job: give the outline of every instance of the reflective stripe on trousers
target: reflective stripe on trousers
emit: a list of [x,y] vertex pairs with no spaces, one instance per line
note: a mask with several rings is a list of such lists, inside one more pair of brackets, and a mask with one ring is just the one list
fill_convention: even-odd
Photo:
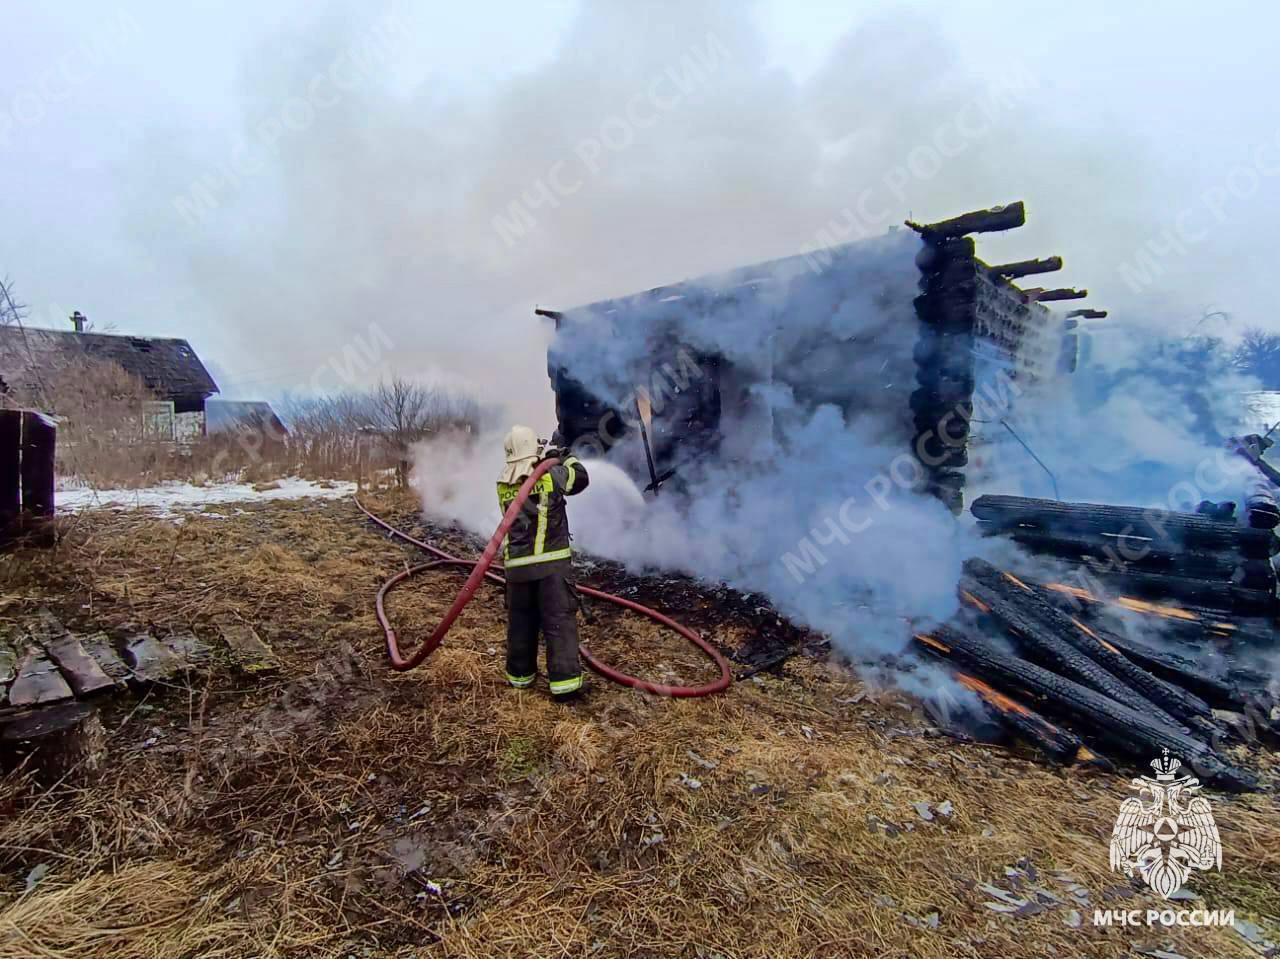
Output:
[[507,559],[504,564],[507,569],[564,559],[569,559],[571,555],[571,548],[565,548],[542,553],[536,553],[532,555]]
[[583,679],[580,673],[578,676],[568,679],[550,682],[550,690],[553,695],[560,695],[569,693],[577,690],[582,687]]

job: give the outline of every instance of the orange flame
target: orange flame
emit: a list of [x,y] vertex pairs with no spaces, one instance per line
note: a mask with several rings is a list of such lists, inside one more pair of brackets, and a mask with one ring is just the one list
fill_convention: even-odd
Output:
[[1080,629],[1084,633],[1099,642],[1101,645],[1112,653],[1119,654],[1119,650],[1109,643],[1101,638],[1098,634],[1085,624],[1081,622],[1073,617],[1069,617],[1072,623]]
[[1030,592],[1032,591],[1030,586],[1008,571],[1003,571],[1002,574],[1007,580],[1025,591]]
[[1127,596],[1121,596],[1116,599],[1116,604],[1132,611],[1188,621],[1199,622],[1199,617],[1194,614],[1180,608],[1162,605]]
[[966,590],[961,590],[961,594],[963,599],[984,613],[990,611],[990,607],[971,593]]
[[1095,639],[1099,639],[1096,633],[1089,627],[1072,616],[1071,620],[1079,629],[1087,635]]
[[1179,607],[1163,605],[1128,596],[1120,596],[1113,600],[1102,599],[1084,589],[1061,583],[1046,583],[1044,588],[1092,602],[1111,604],[1139,613],[1195,622],[1201,621],[1198,616]]
[[1073,596],[1077,598],[1092,601],[1100,601],[1085,589],[1060,583],[1045,583],[1045,588],[1051,590]]
[[956,673],[956,679],[964,686],[974,691],[987,702],[1001,711],[1015,713],[1028,716],[1032,715],[1029,709],[1007,696],[1003,694],[978,678],[964,673]]
[[944,652],[950,652],[951,648],[928,634],[916,634],[914,638],[918,641]]

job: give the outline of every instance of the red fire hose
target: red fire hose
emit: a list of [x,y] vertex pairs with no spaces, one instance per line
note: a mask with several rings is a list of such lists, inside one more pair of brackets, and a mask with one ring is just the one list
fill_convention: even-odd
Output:
[[[386,581],[376,595],[375,608],[378,621],[384,631],[392,669],[405,672],[419,665],[438,647],[458,616],[473,597],[483,579],[505,586],[505,578],[489,570],[504,539],[537,480],[559,460],[543,460],[522,485],[478,560],[465,560],[451,555],[392,526],[370,511],[356,498],[355,503],[367,517],[392,535],[425,551],[438,559],[400,571]],[[390,624],[385,607],[385,596],[398,584],[426,570],[445,566],[472,567],[470,575],[438,626],[411,656],[401,654],[396,633]],[[651,682],[616,670],[594,657],[585,646],[580,649],[582,658],[593,671],[614,682],[661,696],[680,697],[699,697],[721,692],[731,684],[732,679],[728,663],[720,653],[692,630],[650,608],[618,596],[584,586],[576,586],[578,592],[633,610],[677,632],[705,653],[716,665],[720,674],[716,681],[700,686],[678,686]]]

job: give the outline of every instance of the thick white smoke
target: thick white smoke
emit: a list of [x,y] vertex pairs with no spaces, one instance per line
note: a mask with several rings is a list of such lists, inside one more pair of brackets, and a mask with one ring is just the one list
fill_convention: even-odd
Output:
[[1201,501],[1234,501],[1242,508],[1246,483],[1256,475],[1252,467],[1231,451],[1228,439],[1243,432],[1244,393],[1261,388],[1255,379],[1234,369],[1215,341],[1159,336],[1148,325],[1130,326],[1121,318],[1089,331],[1084,337],[1079,370],[1019,396],[1014,407],[1001,417],[1013,431],[1000,422],[981,423],[982,435],[991,439],[979,468],[970,470],[970,493],[992,492],[1193,512]]
[[[689,350],[718,356],[760,411],[753,421],[722,410],[725,439],[715,454],[679,461],[677,477],[655,496],[643,497],[615,462],[636,462],[636,432],[615,445],[611,428],[584,439],[580,447],[603,458],[591,460],[592,486],[570,504],[571,525],[579,547],[638,569],[676,570],[766,596],[786,617],[831,636],[848,655],[862,660],[899,648],[909,635],[908,619],[942,620],[953,612],[960,563],[977,548],[939,501],[909,490],[919,476],[908,451],[913,433],[907,397],[915,386],[912,348],[919,331],[911,300],[917,291],[917,238],[904,229],[854,248],[819,276],[802,260],[740,272],[664,300],[661,328],[651,336],[629,325],[653,321],[653,316],[571,310],[552,346],[553,361],[619,410],[633,409],[637,390],[658,399],[656,360],[646,352],[670,335]],[[488,437],[459,460],[460,450],[423,447],[418,460],[419,476],[442,478],[424,489],[424,509],[439,518],[461,521],[478,533],[489,533],[498,518],[493,486],[500,464],[500,441]]]
[[[784,616],[828,635],[853,660],[870,661],[904,646],[915,623],[944,620],[954,612],[962,562],[975,554],[1027,569],[1010,544],[977,537],[971,519],[956,520],[936,499],[918,492],[919,468],[908,452],[914,431],[908,398],[914,388],[919,238],[903,229],[840,251],[820,274],[805,257],[745,268],[636,300],[626,298],[566,312],[550,350],[552,362],[621,413],[632,429],[624,440],[616,417],[579,441],[592,473],[592,486],[569,507],[576,544],[593,554],[621,561],[634,570],[675,570],[766,596]],[[1121,331],[1102,355],[1088,348],[1077,374],[1015,389],[1008,406],[977,402],[983,434],[1003,441],[989,446],[967,500],[984,491],[1054,496],[1045,468],[1053,472],[1061,498],[1193,509],[1200,498],[1239,498],[1247,468],[1214,438],[1214,429],[1230,430],[1231,395],[1248,383],[1218,365],[1213,386],[1198,380],[1193,362],[1214,365],[1191,345],[1170,347],[1141,332]],[[685,456],[674,479],[656,496],[644,496],[628,476],[642,474],[636,398],[643,394],[655,405],[654,435],[664,431],[661,403],[678,402],[672,391],[694,391],[709,370],[670,361],[674,341],[685,356],[718,357],[723,440],[712,454]],[[467,448],[424,445],[417,461],[425,511],[487,536],[499,518],[493,484],[501,465],[501,436],[494,434]]]
[[[588,460],[591,487],[570,501],[569,514],[575,545],[591,554],[620,561],[634,571],[673,570],[766,596],[788,619],[829,635],[850,658],[862,659],[898,649],[908,637],[907,618],[945,619],[956,609],[955,590],[962,560],[979,548],[938,501],[892,487],[883,508],[867,497],[866,488],[881,472],[902,450],[867,444],[865,435],[830,406],[799,420],[773,461],[743,469],[726,464],[699,472],[687,499],[664,492],[646,498],[623,470],[605,460]],[[500,518],[494,485],[501,466],[501,436],[496,433],[468,446],[420,445],[415,462],[424,513],[435,519],[458,523],[478,535],[489,536]],[[851,496],[859,501],[853,509],[845,505]]]
[[[518,417],[549,430],[550,410],[542,369],[546,327],[529,314],[533,304],[560,307],[795,252],[819,241],[877,235],[912,213],[925,219],[1024,197],[1035,214],[1017,243],[1023,255],[1073,251],[1080,279],[1099,283],[1114,265],[1086,242],[1097,229],[1092,213],[1070,220],[1047,209],[1066,184],[1095,182],[1095,171],[1123,149],[1123,129],[1078,135],[1068,151],[1043,125],[1045,78],[1018,69],[992,83],[971,70],[925,15],[904,9],[860,23],[803,82],[773,63],[755,5],[734,0],[686,0],[649,4],[604,0],[582,5],[561,43],[533,69],[489,83],[456,84],[430,74],[433,59],[419,48],[440,28],[430,11],[405,4],[327,3],[324,14],[288,18],[275,32],[245,28],[258,47],[236,73],[237,109],[229,129],[175,102],[158,111],[121,166],[129,250],[149,271],[142,286],[170,313],[178,303],[194,346],[226,369],[225,386],[246,398],[272,398],[281,389],[340,388],[333,359],[362,386],[388,371],[446,381],[510,403]],[[1149,225],[1138,213],[1170,204],[1147,196],[1148,183],[1109,164],[1108,231],[1139,241]],[[956,136],[957,124],[975,131],[943,165],[934,137]],[[361,339],[383,345],[372,364],[349,364],[343,357]],[[336,66],[345,87],[336,91],[328,78]],[[521,236],[501,224],[522,221]]]

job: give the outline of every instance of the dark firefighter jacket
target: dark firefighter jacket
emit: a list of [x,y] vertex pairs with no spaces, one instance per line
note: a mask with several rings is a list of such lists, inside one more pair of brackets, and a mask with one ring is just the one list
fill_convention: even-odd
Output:
[[[586,469],[576,457],[570,455],[540,477],[508,533],[503,551],[506,578],[512,582],[525,582],[542,578],[556,572],[569,573],[571,552],[569,528],[565,506],[565,496],[577,494],[587,487],[589,480]],[[500,507],[504,513],[519,491],[523,481],[517,484],[497,483],[497,490]]]

